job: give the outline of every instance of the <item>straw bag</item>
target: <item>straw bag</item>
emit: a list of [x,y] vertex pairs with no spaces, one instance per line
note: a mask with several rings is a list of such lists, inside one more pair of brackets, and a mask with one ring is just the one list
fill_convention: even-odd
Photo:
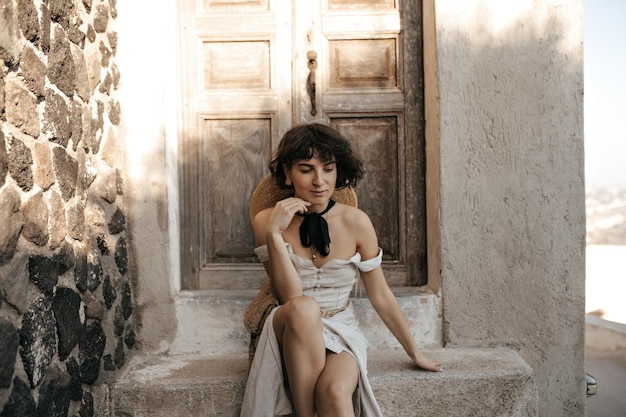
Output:
[[265,321],[270,313],[279,303],[273,292],[270,280],[267,279],[255,297],[247,308],[244,314],[244,326],[249,333],[253,335],[257,335],[261,333]]
[[280,304],[279,303],[273,292],[270,280],[267,279],[244,313],[244,325],[247,331],[251,334],[251,338],[248,351],[250,362],[253,359],[256,348],[256,342],[258,337],[262,331],[265,322],[271,311]]

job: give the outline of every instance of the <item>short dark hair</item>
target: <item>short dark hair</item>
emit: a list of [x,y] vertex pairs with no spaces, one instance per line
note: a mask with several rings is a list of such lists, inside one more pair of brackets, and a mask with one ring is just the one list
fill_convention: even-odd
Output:
[[317,157],[325,163],[332,161],[336,163],[337,171],[337,182],[334,188],[339,189],[349,186],[356,187],[357,181],[364,177],[365,172],[360,161],[352,152],[352,148],[347,139],[336,130],[328,126],[316,123],[295,126],[284,134],[269,164],[269,168],[279,187],[283,188],[289,188],[286,184],[286,177],[283,167],[291,168],[295,161]]

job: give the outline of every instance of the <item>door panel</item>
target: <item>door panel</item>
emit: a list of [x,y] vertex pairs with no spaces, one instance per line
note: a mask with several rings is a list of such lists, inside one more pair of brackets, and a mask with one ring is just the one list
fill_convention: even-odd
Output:
[[268,11],[269,0],[202,0],[202,9],[209,11],[247,12],[252,11]]
[[270,42],[265,40],[256,41],[218,42],[203,42],[203,69],[204,81],[203,86],[205,90],[229,89],[242,90],[270,90]]
[[394,9],[396,6],[396,0],[329,0],[327,3],[329,9],[333,10],[360,9]]
[[278,72],[278,68],[291,68],[291,37],[281,35],[291,32],[291,12],[278,4],[267,0],[251,1],[179,0],[181,56],[181,119],[179,159],[181,186],[181,285],[183,289],[248,286],[250,276],[259,281],[263,270],[253,253],[254,239],[247,210],[249,197],[254,187],[267,172],[266,162],[280,132],[292,125],[291,106],[291,81]]
[[328,89],[357,88],[376,88],[380,89],[397,87],[396,72],[396,39],[391,39],[369,39],[335,40],[329,41],[329,80]]
[[[265,273],[253,253],[254,238],[248,215],[249,198],[255,186],[267,172],[267,161],[283,133],[295,124],[317,121],[331,124],[347,137],[363,160],[368,175],[357,187],[360,206],[372,217],[384,255],[384,267],[389,284],[397,286],[425,283],[425,246],[413,236],[423,236],[425,228],[422,164],[421,110],[418,105],[421,92],[419,59],[410,56],[405,69],[405,51],[419,52],[406,47],[420,42],[419,27],[402,29],[400,7],[394,0],[329,0],[323,1],[257,0],[179,0],[181,56],[180,176],[181,180],[181,269],[183,289],[250,288],[261,286]],[[416,2],[404,3],[404,15],[414,18]],[[412,87],[405,89],[404,81],[409,79]]]
[[367,169],[366,179],[360,182],[356,190],[359,200],[359,206],[370,216],[379,236],[379,243],[384,253],[384,261],[400,261],[399,223],[398,216],[400,207],[398,179],[399,175],[398,134],[398,122],[397,117],[374,117],[334,118],[330,124],[350,140],[354,149]]
[[379,236],[379,244],[383,250],[385,275],[389,284],[395,286],[408,285],[423,279],[408,255],[414,248],[407,248],[408,236],[419,231],[422,226],[412,218],[410,222],[405,213],[411,209],[407,203],[407,188],[412,179],[407,180],[407,165],[415,163],[406,152],[406,143],[419,140],[417,135],[405,128],[406,108],[412,98],[404,87],[404,38],[418,36],[409,29],[402,31],[400,12],[396,2],[376,1],[329,1],[327,13],[322,17],[323,48],[327,69],[323,72],[325,88],[321,99],[322,107],[331,124],[348,138],[363,161],[367,172],[365,179],[357,186],[360,207],[370,216]]
[[203,132],[205,136],[201,142],[200,154],[202,172],[200,189],[202,200],[208,203],[204,211],[205,236],[211,236],[211,239],[205,239],[206,246],[201,264],[205,265],[238,262],[256,262],[250,249],[254,244],[254,237],[249,226],[249,216],[246,203],[255,187],[265,174],[264,165],[270,149],[271,127],[271,119],[213,120],[207,119],[204,123]]

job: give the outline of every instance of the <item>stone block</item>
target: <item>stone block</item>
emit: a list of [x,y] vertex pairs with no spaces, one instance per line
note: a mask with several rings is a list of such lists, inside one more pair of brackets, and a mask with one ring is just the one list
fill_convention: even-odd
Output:
[[118,207],[112,216],[108,224],[108,228],[109,232],[113,235],[120,233],[125,230],[126,226],[126,219],[121,209]]
[[80,28],[83,24],[82,19],[78,16],[73,16],[70,21],[70,25],[69,29],[67,33],[69,40],[75,45],[82,49],[85,43],[86,33]]
[[19,210],[20,206],[20,196],[11,185],[0,189],[0,264],[8,262],[14,255],[23,224],[22,214]]
[[[176,301],[177,334],[169,348],[169,352],[178,354],[191,353],[200,353],[209,355],[246,354],[250,337],[243,325],[243,314],[257,290],[208,290],[181,294]],[[440,315],[440,299],[437,295],[421,292],[415,288],[392,288],[411,331],[419,347],[439,346],[442,339],[442,333]],[[398,343],[391,333],[377,316],[367,298],[351,298],[362,330],[371,348],[398,347]]]
[[9,172],[17,184],[19,186],[25,191],[30,191],[33,186],[33,176],[31,168],[33,161],[31,150],[20,140],[16,138],[12,138],[10,142],[10,148],[8,156],[8,168]]
[[25,313],[29,308],[31,303],[41,294],[30,285],[28,275],[28,267],[29,259],[28,254],[20,253],[4,266],[0,274],[0,289],[6,303],[10,305],[20,314]]
[[104,4],[100,4],[96,6],[94,17],[93,20],[94,30],[98,33],[104,33],[106,32],[109,19],[109,7]]
[[16,63],[19,54],[20,36],[18,25],[17,11],[15,8],[13,0],[0,0],[0,10],[3,10],[0,14],[0,60],[12,64]]
[[[6,144],[4,138],[4,134],[0,129],[0,187],[2,187],[6,181],[6,175],[8,171],[8,164],[7,159]],[[0,87],[0,101],[2,97],[2,91]],[[2,107],[0,104],[0,113],[2,113]]]
[[68,206],[66,210],[66,216],[68,232],[69,236],[77,241],[82,241],[84,236],[85,226],[84,204],[80,200],[76,199],[73,203]]
[[102,280],[102,266],[100,258],[97,253],[93,252],[82,253],[77,256],[74,270],[75,282],[79,291],[84,292],[88,290],[92,292],[98,288]]
[[52,165],[51,151],[48,145],[43,143],[35,143],[32,150],[32,156],[34,161],[33,168],[33,176],[35,184],[44,190],[46,190],[55,182],[55,178]]
[[79,96],[84,102],[88,102],[92,92],[92,88],[90,80],[89,73],[83,51],[77,46],[71,43],[71,51],[76,73],[76,91]]
[[82,0],[82,3],[86,10],[88,14],[89,13],[91,12],[92,2],[94,0]]
[[[72,97],[76,89],[76,71],[72,54],[70,48],[70,44],[63,29],[55,27],[48,58],[48,79],[62,91],[68,97]],[[65,2],[64,3],[70,4],[73,2]]]
[[22,236],[31,242],[39,246],[45,246],[49,239],[48,228],[48,219],[49,215],[47,206],[43,199],[43,194],[39,191],[26,200],[21,209],[23,216],[24,225],[22,232]]
[[128,270],[128,260],[127,245],[126,238],[122,236],[117,240],[114,256],[115,262],[121,275],[124,276]]
[[2,411],[2,416],[37,417],[36,404],[29,387],[27,383],[23,382],[20,378],[15,377],[13,381],[13,388],[9,397],[8,401],[5,405]]
[[104,316],[104,307],[102,301],[98,300],[90,291],[86,291],[81,294],[81,298],[85,306],[85,311],[87,318],[91,319],[95,319],[102,320]]
[[48,52],[50,48],[51,32],[51,17],[49,9],[45,3],[40,3],[40,11],[41,15],[40,20],[41,33],[40,31],[41,46],[43,51]]
[[17,352],[19,343],[18,332],[14,325],[9,321],[3,318],[0,318],[0,335],[3,335],[0,339],[0,389],[7,389],[10,387],[11,381],[15,367]]
[[98,177],[96,180],[94,185],[98,196],[104,200],[109,203],[115,202],[117,195],[117,172],[115,169],[106,167],[100,170]]
[[83,336],[79,343],[79,348],[78,361],[81,381],[86,384],[93,385],[99,377],[102,357],[106,343],[106,336],[99,320],[90,320]]
[[20,56],[20,72],[24,81],[24,82],[30,91],[37,96],[42,97],[45,95],[45,80],[47,67],[37,55],[34,48],[27,44],[23,49]]
[[51,89],[47,89],[46,92],[43,125],[43,132],[47,139],[66,148],[73,133],[70,119],[71,111],[65,99],[60,95]]
[[85,329],[85,318],[80,295],[69,288],[63,287],[57,287],[54,296],[52,305],[55,318],[57,322],[58,352],[60,361],[65,361],[71,352],[78,343]]
[[56,343],[55,321],[52,309],[51,302],[45,297],[41,297],[35,301],[28,311],[22,318],[22,325],[19,332],[20,336],[20,352],[24,368],[33,388],[39,385],[44,377],[55,353]]
[[109,103],[109,119],[113,125],[119,125],[119,124],[121,120],[121,110],[119,101],[112,99]]
[[74,195],[77,183],[77,176],[78,168],[76,160],[69,155],[67,153],[65,149],[61,147],[53,147],[53,167],[62,196],[65,201],[70,200]]
[[106,308],[110,309],[117,297],[117,293],[114,286],[112,285],[110,276],[106,275],[103,282],[103,295]]
[[17,2],[18,18],[19,26],[26,40],[35,43],[39,40],[40,33],[40,29],[37,10],[33,0],[18,0]]
[[50,9],[51,19],[55,22],[59,23],[64,29],[68,29],[69,25],[69,18],[73,15],[75,11],[74,2],[69,2],[65,0],[48,0],[47,3]]
[[40,120],[39,115],[37,97],[25,88],[15,79],[7,79],[5,87],[5,108],[7,121],[12,124],[23,132],[35,138],[39,136],[40,130]]
[[53,365],[48,371],[43,381],[39,390],[37,409],[38,416],[55,417],[67,417],[71,398],[71,378],[67,373]]
[[[468,416],[537,417],[537,392],[531,368],[513,351],[505,349],[470,349],[442,348],[425,351],[429,355],[438,358],[445,366],[444,372],[434,373],[417,370],[402,350],[388,348],[369,352],[368,375],[383,415],[396,417],[423,416],[451,417]],[[179,415],[211,417],[239,415],[248,369],[247,358],[231,356],[206,357],[193,355],[154,356],[137,355],[131,359],[116,382],[110,386],[110,410],[101,410],[115,416],[132,415],[136,417],[149,416],[153,417]]]
[[62,242],[64,242],[67,235],[67,224],[65,214],[65,208],[60,194],[55,191],[51,191],[48,195],[47,200],[49,216],[49,247],[54,250],[61,246]]
[[93,158],[91,155],[87,155],[84,149],[80,148],[77,152],[78,174],[77,188],[76,193],[81,199],[85,200],[88,195],[88,189],[97,177],[98,173],[94,165]]
[[40,291],[47,295],[52,295],[54,288],[57,284],[59,275],[59,265],[57,261],[51,257],[36,254],[30,256],[28,265],[29,277],[31,281],[35,284]]
[[71,101],[69,108],[70,108],[70,113],[71,137],[73,145],[72,148],[76,150],[83,137],[84,121],[83,123],[84,108],[88,107],[79,101],[80,100],[75,99]]

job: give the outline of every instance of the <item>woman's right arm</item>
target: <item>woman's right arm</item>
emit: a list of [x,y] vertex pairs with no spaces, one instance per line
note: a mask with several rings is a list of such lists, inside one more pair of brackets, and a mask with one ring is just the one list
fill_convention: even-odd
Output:
[[269,260],[264,265],[272,284],[273,289],[281,304],[295,297],[302,295],[302,284],[287,250],[282,234],[289,225],[296,212],[306,212],[308,203],[296,198],[290,198],[278,202],[274,208],[261,211],[255,218],[253,224],[257,246],[268,245]]

